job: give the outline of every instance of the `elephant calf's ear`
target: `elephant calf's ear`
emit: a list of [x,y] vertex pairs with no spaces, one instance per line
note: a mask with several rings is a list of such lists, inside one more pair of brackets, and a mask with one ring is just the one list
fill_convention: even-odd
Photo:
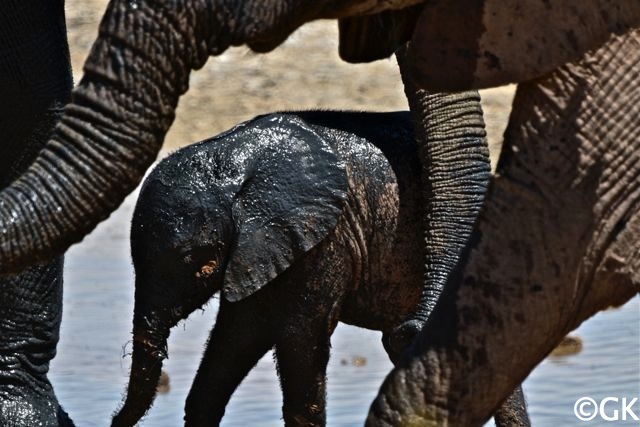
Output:
[[341,58],[347,62],[356,63],[369,62],[389,57],[402,45],[411,39],[419,13],[423,6],[421,3],[404,9],[396,10],[390,10],[371,15],[348,17],[339,20],[339,53]]
[[524,81],[539,77],[566,63],[578,60],[588,51],[596,48],[605,43],[612,34],[621,34],[640,25],[640,3],[636,0],[582,0],[578,1],[514,0],[435,0],[426,3],[416,26],[411,45],[410,56],[413,78],[420,87],[435,91],[477,89]]
[[347,177],[344,164],[324,140],[294,116],[278,115],[257,120],[252,126],[260,140],[260,146],[248,165],[245,180],[235,199],[232,209],[237,235],[226,270],[223,288],[224,297],[230,301],[238,301],[252,294],[285,270],[296,260],[326,237],[335,227],[346,199]]

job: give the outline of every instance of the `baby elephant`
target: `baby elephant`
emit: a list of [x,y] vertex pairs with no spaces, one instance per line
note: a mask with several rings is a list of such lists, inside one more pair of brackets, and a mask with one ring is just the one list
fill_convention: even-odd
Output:
[[[218,317],[186,403],[185,425],[218,425],[233,391],[259,359],[274,346],[283,395],[284,422],[288,425],[325,425],[325,373],[329,357],[330,337],[338,321],[388,333],[408,316],[419,301],[423,278],[423,249],[419,168],[408,113],[301,112],[263,115],[212,139],[182,149],[161,162],[144,183],[133,217],[131,241],[136,280],[132,367],[126,402],[114,419],[113,425],[134,425],[152,404],[170,328],[207,302],[219,290],[222,296]],[[516,418],[524,425],[529,423],[521,400],[514,407],[524,410]]]

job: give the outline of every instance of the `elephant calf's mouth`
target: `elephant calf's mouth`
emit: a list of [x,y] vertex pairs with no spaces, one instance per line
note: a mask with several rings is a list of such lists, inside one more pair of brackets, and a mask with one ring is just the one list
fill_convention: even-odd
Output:
[[219,265],[219,263],[215,260],[210,260],[201,267],[199,271],[195,273],[195,277],[198,278],[208,278],[214,274],[217,269]]

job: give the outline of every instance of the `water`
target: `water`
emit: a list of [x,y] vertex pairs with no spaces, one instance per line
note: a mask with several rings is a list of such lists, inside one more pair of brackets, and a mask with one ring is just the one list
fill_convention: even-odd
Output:
[[[83,242],[69,250],[66,263],[64,313],[59,354],[52,364],[51,378],[61,402],[79,426],[106,426],[118,406],[125,388],[130,364],[130,335],[133,306],[133,275],[128,250],[129,220],[135,197],[130,196],[116,213]],[[584,340],[584,349],[579,355],[545,360],[524,383],[534,426],[566,426],[583,424],[574,415],[573,409],[576,399],[587,395],[598,400],[607,397],[640,397],[640,298],[636,297],[621,309],[601,313],[581,326],[577,333]],[[334,335],[332,357],[328,370],[328,425],[333,426],[360,426],[382,380],[391,368],[380,342],[380,334],[341,325]],[[170,359],[164,365],[170,377],[171,391],[160,396],[142,426],[181,426],[184,402],[210,328],[213,324],[218,301],[214,300],[203,312],[197,312],[183,325],[174,329],[169,344]],[[281,398],[273,363],[268,353],[249,375],[232,399],[223,422],[224,426],[281,426]],[[612,425],[639,425],[636,420]],[[599,419],[590,425],[600,425],[604,422]],[[635,412],[640,414],[640,404],[636,404]]]

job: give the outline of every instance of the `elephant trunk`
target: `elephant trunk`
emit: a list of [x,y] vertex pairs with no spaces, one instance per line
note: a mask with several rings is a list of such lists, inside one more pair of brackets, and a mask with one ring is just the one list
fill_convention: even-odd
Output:
[[166,320],[159,320],[154,317],[136,316],[137,318],[134,322],[132,364],[129,383],[124,404],[112,420],[112,426],[133,426],[140,420],[151,406],[156,394],[156,389],[161,373],[162,362],[167,356],[167,343],[170,325]]
[[70,245],[80,240],[111,213],[136,186],[157,154],[173,118],[179,96],[187,90],[190,70],[202,66],[209,54],[205,40],[212,40],[204,29],[216,28],[215,21],[199,2],[165,2],[113,0],[101,24],[99,35],[84,67],[85,75],[72,95],[72,103],[65,108],[65,114],[46,146],[26,172],[0,194],[0,273],[15,272],[26,266],[64,252]]
[[489,154],[479,94],[475,91],[456,93],[437,94],[418,89],[408,74],[407,51],[404,47],[397,54],[406,94],[408,98],[419,149],[419,155],[423,168],[422,174],[423,202],[425,206],[425,219],[424,223],[426,247],[425,283],[421,300],[415,313],[390,338],[387,348],[393,353],[401,352],[432,312],[451,273],[458,264],[461,252],[467,243],[483,202],[490,177],[490,167]]

